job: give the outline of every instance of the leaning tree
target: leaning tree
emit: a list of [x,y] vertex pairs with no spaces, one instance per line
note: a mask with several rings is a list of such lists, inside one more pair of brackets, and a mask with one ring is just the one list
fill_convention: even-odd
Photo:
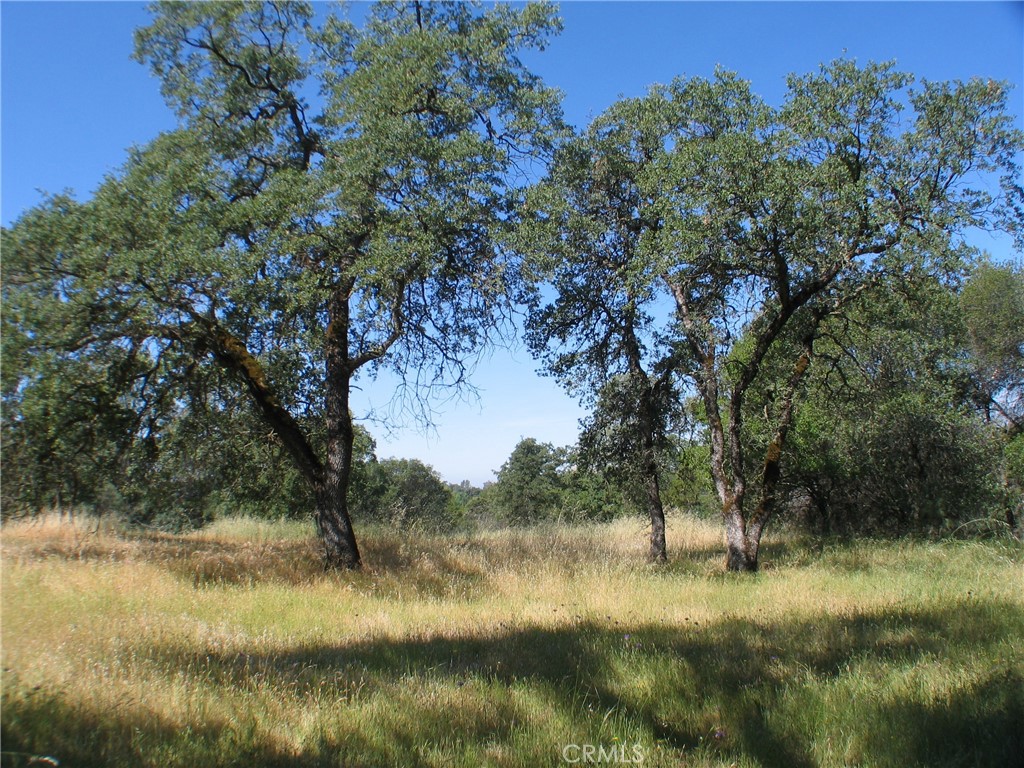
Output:
[[483,11],[464,3],[383,3],[367,9],[361,26],[302,2],[162,3],[153,7],[154,21],[136,33],[136,54],[161,80],[163,93],[180,118],[180,128],[133,152],[126,166],[84,204],[58,198],[21,218],[4,236],[5,275],[12,304],[28,296],[58,334],[25,332],[29,346],[55,348],[70,360],[104,348],[140,360],[153,387],[161,376],[199,378],[212,367],[229,372],[315,492],[314,514],[329,567],[359,567],[360,558],[347,507],[355,435],[349,395],[357,377],[390,365],[412,386],[447,386],[463,382],[469,357],[494,333],[506,302],[506,265],[497,231],[507,225],[518,180],[559,131],[559,100],[519,60],[519,50],[541,47],[559,25],[550,5],[499,6]]

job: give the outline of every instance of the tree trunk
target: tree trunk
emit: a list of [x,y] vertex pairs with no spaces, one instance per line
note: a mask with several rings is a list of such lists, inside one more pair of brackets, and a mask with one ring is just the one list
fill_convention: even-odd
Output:
[[726,562],[727,570],[734,572],[756,572],[758,568],[758,553],[763,526],[749,526],[743,514],[741,504],[735,500],[731,500],[723,510],[726,532],[727,555]]
[[345,483],[327,478],[322,486],[316,490],[315,520],[324,550],[324,564],[327,569],[357,569],[361,567],[361,559],[347,507]]
[[661,498],[657,449],[658,416],[653,386],[650,380],[639,365],[639,354],[634,358],[634,371],[641,376],[644,388],[644,393],[640,404],[642,439],[642,479],[644,503],[651,521],[651,528],[648,559],[651,563],[667,563],[666,530],[663,502]]
[[346,377],[341,380],[328,379],[327,408],[327,458],[323,480],[316,489],[316,522],[324,548],[325,566],[330,569],[358,569],[362,564],[348,509],[348,494],[351,478],[354,431],[352,418],[349,409],[349,381]]
[[656,463],[652,460],[653,468],[648,465],[644,486],[646,504],[651,522],[650,544],[648,558],[650,563],[667,563],[666,531],[664,510],[660,494],[660,486]]
[[324,545],[325,564],[326,568],[353,569],[361,568],[361,560],[348,509],[348,494],[351,478],[354,437],[354,429],[349,400],[352,371],[348,345],[349,309],[347,292],[344,288],[337,291],[329,303],[329,321],[325,336],[326,382],[325,412],[327,439],[327,458],[322,481],[317,488],[316,522]]

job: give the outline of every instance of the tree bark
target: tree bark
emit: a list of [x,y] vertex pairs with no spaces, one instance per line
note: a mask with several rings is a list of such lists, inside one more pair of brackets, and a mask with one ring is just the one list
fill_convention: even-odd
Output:
[[726,563],[727,570],[734,572],[756,572],[758,568],[758,553],[762,526],[756,526],[749,525],[743,513],[742,506],[739,500],[734,497],[728,500],[724,506],[723,515],[725,523],[727,552]]
[[347,507],[347,491],[348,481],[339,473],[328,470],[326,479],[316,491],[315,521],[323,547],[325,567],[329,569],[360,569],[361,559]]
[[[640,365],[639,354],[635,353],[633,363],[635,374],[639,375],[643,386],[643,400],[640,404],[642,419],[642,478],[644,499],[651,522],[651,528],[648,559],[652,563],[667,563],[666,528],[663,503],[661,497],[658,461],[658,439],[656,435],[659,431],[656,398],[656,384],[651,381]],[[634,351],[638,349],[634,338],[630,336]]]
[[323,479],[316,489],[316,523],[324,549],[324,562],[327,569],[357,569],[361,567],[361,558],[348,509],[348,492],[351,480],[352,459],[354,438],[353,422],[349,408],[349,381],[347,377],[342,379],[329,378],[327,397],[327,459]]
[[350,361],[348,336],[349,322],[348,290],[341,286],[328,303],[329,321],[325,336],[326,378],[325,414],[327,431],[327,458],[322,481],[316,489],[316,521],[324,548],[325,567],[332,569],[357,569],[361,567],[361,559],[348,508],[348,492],[351,480],[354,432],[349,400],[353,369]]
[[650,544],[648,558],[651,563],[667,563],[666,528],[663,503],[661,499],[660,488],[656,459],[653,455],[647,458],[645,470],[644,487],[645,500],[651,522]]

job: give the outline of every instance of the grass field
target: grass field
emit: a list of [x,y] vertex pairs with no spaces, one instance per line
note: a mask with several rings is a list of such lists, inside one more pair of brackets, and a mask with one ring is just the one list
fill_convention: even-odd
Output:
[[643,564],[644,533],[639,522],[484,533],[458,538],[366,531],[362,540],[368,568],[358,575],[321,573],[310,527],[227,520],[189,536],[127,534],[90,523],[60,524],[53,520],[5,525],[2,535],[2,765],[28,765],[34,756],[48,756],[63,766],[544,766],[602,764],[658,766],[1019,766],[1024,764],[1024,559],[1020,546],[997,542],[865,543],[819,547],[782,537],[767,542],[759,575],[738,577],[721,571],[721,534],[716,526],[680,517],[669,520],[672,564],[661,569]]

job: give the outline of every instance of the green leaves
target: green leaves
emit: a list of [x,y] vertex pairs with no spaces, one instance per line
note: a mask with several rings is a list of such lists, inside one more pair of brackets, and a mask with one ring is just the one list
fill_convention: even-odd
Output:
[[[38,371],[33,354],[50,351],[56,368],[128,357],[134,373],[115,391],[128,410],[150,420],[153,435],[195,435],[183,420],[236,410],[240,400],[227,392],[245,393],[308,483],[316,487],[317,505],[343,505],[352,455],[349,390],[356,376],[390,364],[423,399],[434,386],[462,386],[472,356],[501,331],[511,309],[508,259],[500,247],[519,191],[519,167],[542,159],[562,130],[557,96],[522,65],[519,49],[540,46],[559,27],[550,6],[479,8],[462,3],[382,4],[371,9],[362,28],[301,2],[169,2],[152,5],[153,22],[136,33],[136,57],[161,78],[163,94],[180,115],[180,128],[131,153],[128,162],[85,204],[57,198],[4,233],[6,322],[11,321],[10,345],[5,344],[5,394],[23,392]],[[317,455],[324,446],[313,438],[317,418],[324,419],[327,460]],[[339,562],[359,562],[352,542],[350,554],[328,553]],[[345,516],[334,508],[318,519],[321,525]]]
[[971,355],[973,381],[984,408],[997,411],[1001,419],[1011,427],[1010,431],[1019,433],[1024,427],[1024,274],[1019,265],[1000,265],[982,262],[961,291],[960,306],[966,328],[967,345]]
[[509,522],[521,524],[553,517],[561,498],[562,482],[558,471],[565,458],[552,445],[539,442],[532,438],[525,438],[518,443],[498,473],[493,493]]
[[[549,370],[573,392],[609,405],[616,381],[642,383],[615,413],[598,412],[596,437],[617,435],[615,427],[633,430],[637,447],[672,407],[653,393],[672,392],[675,377],[688,382],[700,396],[708,429],[712,476],[734,534],[756,553],[756,541],[774,506],[779,457],[818,335],[829,317],[849,320],[858,300],[876,290],[901,290],[919,279],[946,280],[966,268],[964,234],[978,225],[1020,233],[1023,207],[1016,163],[1024,142],[1007,115],[1003,88],[989,82],[921,84],[889,64],[858,65],[841,59],[807,76],[792,76],[782,106],[768,106],[735,74],[718,70],[713,78],[678,79],[638,99],[626,99],[612,106],[556,155],[549,174],[529,195],[519,243],[534,273],[550,280],[555,295],[534,294],[527,340]],[[763,460],[745,458],[746,397],[764,391]],[[743,509],[745,494],[762,477],[759,510],[748,520]]]
[[[254,161],[264,166],[257,174],[281,163],[307,167],[318,140],[306,117],[307,103],[300,95],[309,66],[300,49],[304,41],[303,30],[312,17],[312,6],[299,2],[215,2],[205,3],[165,2],[150,6],[156,17],[153,24],[136,32],[136,59],[149,64],[155,75],[162,80],[162,92],[187,126],[201,131],[212,148],[226,158],[246,165]],[[244,175],[252,177],[252,168]]]

